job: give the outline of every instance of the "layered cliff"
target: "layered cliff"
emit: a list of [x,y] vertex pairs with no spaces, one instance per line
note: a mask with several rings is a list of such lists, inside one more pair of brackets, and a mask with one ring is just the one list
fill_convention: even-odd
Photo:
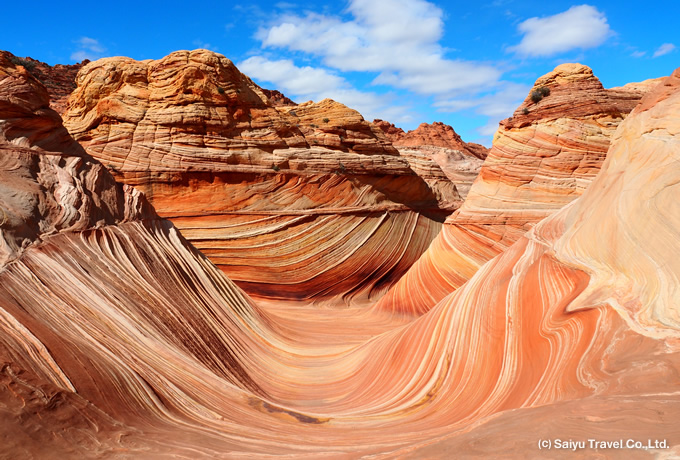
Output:
[[536,223],[581,195],[601,168],[612,136],[618,126],[640,99],[658,80],[605,90],[590,68],[579,64],[562,64],[553,71],[538,79],[526,99],[511,117],[501,122],[490,151],[461,208],[448,218],[441,232],[428,250],[377,308],[420,314],[463,284],[487,261],[507,248]]
[[472,183],[479,173],[483,161],[488,153],[488,149],[479,144],[464,142],[451,126],[438,122],[430,124],[422,123],[417,129],[406,132],[391,123],[377,119],[372,122],[380,128],[416,172],[420,175],[452,182],[463,199],[467,196]]
[[460,196],[449,180],[433,186],[416,174],[378,128],[364,120],[359,113],[333,101],[275,106],[264,92],[223,56],[204,50],[176,52],[160,60],[139,62],[126,58],[106,58],[85,66],[78,75],[77,88],[64,115],[65,126],[87,151],[114,171],[118,179],[144,192],[160,215],[173,221],[188,239],[249,293],[262,297],[284,299],[310,299],[345,296],[345,301],[378,296],[418,258],[439,230],[444,217],[460,203]]

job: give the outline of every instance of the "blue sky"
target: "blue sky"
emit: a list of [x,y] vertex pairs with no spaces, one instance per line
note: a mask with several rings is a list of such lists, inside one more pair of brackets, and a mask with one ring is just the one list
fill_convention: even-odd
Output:
[[467,140],[489,144],[499,120],[508,117],[526,95],[534,80],[563,62],[579,62],[591,67],[606,87],[667,75],[680,65],[680,29],[677,24],[680,8],[677,2],[592,1],[588,2],[495,0],[461,1],[391,0],[353,0],[338,2],[315,1],[187,2],[90,2],[80,7],[64,7],[61,2],[32,2],[27,10],[24,3],[10,2],[2,8],[6,20],[0,30],[0,49],[54,64],[121,55],[139,59],[158,59],[178,49],[208,48],[225,55],[262,87],[277,89],[298,102],[330,97],[360,111],[366,119],[384,118],[407,130],[423,122],[442,121],[449,124]]

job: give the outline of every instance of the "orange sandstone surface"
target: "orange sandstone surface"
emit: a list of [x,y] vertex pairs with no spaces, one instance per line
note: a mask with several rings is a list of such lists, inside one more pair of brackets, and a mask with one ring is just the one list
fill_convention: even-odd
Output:
[[223,56],[204,50],[176,52],[160,60],[139,62],[128,58],[105,58],[89,64],[81,70],[64,119],[65,126],[89,153],[111,169],[119,180],[143,192],[161,216],[170,219],[192,243],[249,294],[260,298],[286,300],[342,299],[344,303],[361,302],[378,297],[414,263],[440,230],[442,220],[462,203],[455,185],[444,176],[418,175],[377,127],[365,121],[359,113],[331,100],[296,104],[271,102],[266,93]]
[[0,261],[0,424],[4,454],[11,458],[339,458],[379,458],[570,457],[572,450],[539,451],[539,439],[665,441],[655,449],[583,449],[575,454],[608,458],[671,458],[680,455],[680,398],[676,389],[680,372],[680,258],[680,211],[677,201],[680,174],[680,69],[649,93],[617,129],[600,172],[582,195],[537,223],[471,275],[469,280],[415,319],[362,308],[335,310],[283,304],[263,308],[190,244],[169,221],[158,217],[139,192],[115,182],[110,174],[71,139],[48,106],[47,92],[33,77],[0,55],[0,124],[2,239],[7,256]]
[[[501,122],[492,147],[462,206],[446,220],[442,230],[423,256],[375,308],[410,314],[422,314],[451,292],[461,286],[486,262],[509,247],[537,222],[561,208],[582,194],[600,170],[612,137],[618,126],[645,93],[659,83],[658,79],[606,90],[589,67],[578,64],[562,64],[553,71],[538,79],[524,102],[511,117]],[[550,93],[534,103],[530,95],[540,88],[547,88]],[[428,289],[418,289],[423,284]]]

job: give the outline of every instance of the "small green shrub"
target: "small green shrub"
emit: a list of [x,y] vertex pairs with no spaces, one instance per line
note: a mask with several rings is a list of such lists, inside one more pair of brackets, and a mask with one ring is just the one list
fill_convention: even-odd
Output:
[[273,170],[277,172],[280,171],[280,167],[277,165],[273,164],[272,167]]
[[329,118],[323,118],[323,122],[325,123],[329,123],[330,119],[329,121]]
[[530,96],[532,101],[535,103],[537,103],[549,95],[550,95],[550,89],[546,87],[540,87],[533,91],[532,91]]
[[35,68],[36,64],[35,62],[20,58],[16,56],[11,56],[10,61],[15,65],[20,65],[24,67],[29,72]]
[[529,112],[528,108],[524,108],[522,111],[523,116],[524,115],[528,115],[529,113]]
[[218,87],[217,90],[219,94],[223,94],[225,93],[225,89],[221,87]]

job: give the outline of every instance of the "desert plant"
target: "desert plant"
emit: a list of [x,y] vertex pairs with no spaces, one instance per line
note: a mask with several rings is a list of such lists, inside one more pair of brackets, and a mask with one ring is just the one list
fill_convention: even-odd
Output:
[[273,163],[272,168],[273,170],[277,172],[281,169],[280,168],[278,165],[274,164]]
[[219,94],[223,94],[225,93],[225,89],[221,87],[218,87],[217,90]]
[[10,61],[15,65],[20,65],[24,67],[27,71],[30,71],[34,69],[36,65],[36,63],[32,61],[15,56],[11,56]]
[[537,103],[550,94],[550,89],[546,87],[540,87],[533,91],[532,91],[530,96],[532,101],[535,103]]
[[328,123],[330,121],[329,118],[323,118],[323,122],[326,123]]
[[528,115],[529,113],[529,112],[528,108],[523,108],[522,113],[524,115]]
[[339,166],[338,169],[334,172],[338,175],[347,173],[346,172],[346,168],[345,165],[341,162],[339,162]]

